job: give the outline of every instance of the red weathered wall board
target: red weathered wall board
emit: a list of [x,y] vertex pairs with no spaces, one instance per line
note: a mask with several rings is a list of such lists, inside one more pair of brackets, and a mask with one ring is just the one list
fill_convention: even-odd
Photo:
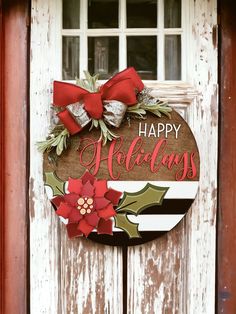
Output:
[[3,252],[1,267],[1,295],[2,299],[1,306],[2,313],[14,313],[25,314],[27,310],[26,292],[27,288],[27,189],[27,136],[28,78],[28,31],[29,13],[27,1],[22,0],[18,1],[1,1],[1,31],[0,35],[1,45],[1,123],[0,127],[1,131],[1,210],[0,214],[1,232],[1,244],[4,242],[4,247],[1,245],[1,256]]
[[[4,63],[2,49],[0,49],[0,131],[2,136],[0,136],[0,313],[2,313],[3,305],[3,282],[4,278],[3,269],[3,253],[4,249],[3,232],[4,217],[3,213],[4,201],[4,175],[2,169],[4,169],[3,147],[4,127],[3,102],[4,96],[3,92],[4,88],[3,83],[3,65]],[[3,25],[2,4],[2,0],[0,0],[0,47],[2,47],[3,35]]]
[[220,24],[221,46],[220,70],[221,74],[220,87],[221,95],[220,99],[221,103],[220,125],[221,129],[220,136],[219,193],[218,237],[218,313],[236,313],[236,219],[236,124],[235,122],[236,116],[236,23],[235,15],[236,9],[236,5],[235,0],[224,0],[220,2],[219,12],[220,14]]

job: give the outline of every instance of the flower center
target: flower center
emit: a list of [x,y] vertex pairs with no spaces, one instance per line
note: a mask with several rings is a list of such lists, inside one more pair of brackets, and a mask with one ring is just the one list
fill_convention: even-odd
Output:
[[94,202],[93,198],[89,197],[80,197],[77,202],[78,204],[77,208],[80,212],[81,215],[89,214],[91,213],[94,206],[93,207]]

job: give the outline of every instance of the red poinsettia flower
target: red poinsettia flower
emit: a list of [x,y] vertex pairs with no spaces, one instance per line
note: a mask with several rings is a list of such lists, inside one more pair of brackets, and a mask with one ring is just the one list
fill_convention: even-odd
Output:
[[112,234],[112,221],[110,218],[116,215],[116,211],[114,210],[114,206],[117,206],[122,193],[112,189],[108,189],[106,180],[98,180],[92,175],[87,170],[80,179],[69,178],[68,185],[68,189],[69,193],[62,196],[58,196],[52,199],[52,203],[57,207],[56,214],[68,220],[67,229],[69,238],[85,235],[86,237],[96,228],[98,234]]

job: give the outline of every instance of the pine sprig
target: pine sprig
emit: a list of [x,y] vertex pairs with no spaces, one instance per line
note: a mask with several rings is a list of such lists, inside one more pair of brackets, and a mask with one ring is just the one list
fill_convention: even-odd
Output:
[[46,152],[48,153],[55,152],[57,156],[60,156],[64,150],[66,150],[68,146],[68,140],[70,136],[68,130],[61,125],[57,125],[50,133],[48,137],[45,141],[41,141],[37,143],[38,149],[42,153]]

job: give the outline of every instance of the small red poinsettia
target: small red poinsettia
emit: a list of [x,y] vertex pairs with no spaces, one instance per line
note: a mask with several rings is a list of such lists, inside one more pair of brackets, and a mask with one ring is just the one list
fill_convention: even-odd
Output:
[[116,215],[116,211],[114,210],[114,206],[117,206],[122,193],[112,189],[108,189],[106,180],[98,180],[92,175],[87,170],[80,179],[69,178],[68,185],[68,189],[69,193],[62,196],[58,196],[52,199],[52,203],[57,207],[56,214],[68,220],[67,228],[68,236],[71,238],[84,235],[87,237],[95,228],[98,234],[112,234],[112,221],[110,218]]

